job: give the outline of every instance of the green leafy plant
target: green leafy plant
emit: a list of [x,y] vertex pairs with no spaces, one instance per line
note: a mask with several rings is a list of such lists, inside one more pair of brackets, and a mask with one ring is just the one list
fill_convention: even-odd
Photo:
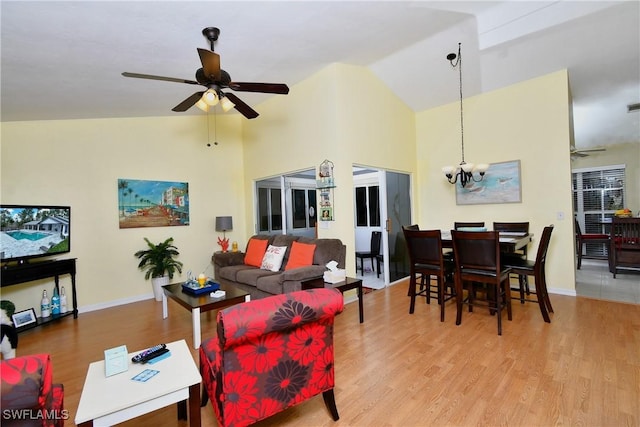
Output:
[[138,267],[146,272],[145,279],[161,277],[166,274],[172,279],[177,270],[181,274],[183,264],[174,258],[179,254],[177,248],[173,244],[173,238],[171,237],[158,244],[154,244],[144,237],[149,249],[137,251],[134,255],[140,260]]

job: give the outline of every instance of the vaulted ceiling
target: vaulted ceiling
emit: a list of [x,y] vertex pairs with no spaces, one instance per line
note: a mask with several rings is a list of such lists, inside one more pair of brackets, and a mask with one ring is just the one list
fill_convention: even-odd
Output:
[[[627,105],[640,102],[640,3],[636,1],[342,1],[197,1],[193,2],[119,1],[1,1],[1,121],[15,121],[204,114],[195,107],[182,114],[170,109],[201,87],[170,82],[124,78],[121,73],[126,71],[194,80],[194,72],[200,65],[196,48],[210,48],[201,32],[204,27],[217,26],[222,31],[214,50],[221,55],[221,65],[235,81],[276,82],[293,86],[329,64],[337,62],[368,67],[415,112],[458,100],[458,76],[444,57],[462,43],[465,97],[496,89],[562,69],[568,69],[573,98],[576,146],[587,147],[623,142],[640,142],[640,112],[627,113]],[[234,93],[259,112],[259,103],[272,95],[240,92]]]

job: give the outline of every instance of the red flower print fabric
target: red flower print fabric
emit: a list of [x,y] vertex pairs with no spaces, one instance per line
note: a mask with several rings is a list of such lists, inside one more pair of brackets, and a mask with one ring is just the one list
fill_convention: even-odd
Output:
[[212,403],[220,426],[247,426],[334,387],[333,325],[335,316],[343,310],[343,298],[340,292],[332,289],[313,289],[269,297],[230,307],[218,313],[218,336],[204,342],[200,349],[200,367],[205,389]]

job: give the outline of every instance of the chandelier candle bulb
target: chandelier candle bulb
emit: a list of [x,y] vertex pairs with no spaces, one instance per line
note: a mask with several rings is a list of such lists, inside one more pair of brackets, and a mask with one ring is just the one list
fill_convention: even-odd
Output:
[[445,166],[447,167],[443,167],[442,170],[443,173],[448,176],[450,175],[452,176],[455,169],[454,167],[450,166]]

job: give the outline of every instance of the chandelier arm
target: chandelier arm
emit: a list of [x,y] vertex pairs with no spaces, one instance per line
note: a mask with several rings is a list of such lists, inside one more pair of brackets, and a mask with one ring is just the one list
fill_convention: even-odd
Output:
[[472,174],[472,178],[474,182],[480,182],[482,181],[484,177],[484,173],[480,173],[479,175],[479,179],[476,179]]

